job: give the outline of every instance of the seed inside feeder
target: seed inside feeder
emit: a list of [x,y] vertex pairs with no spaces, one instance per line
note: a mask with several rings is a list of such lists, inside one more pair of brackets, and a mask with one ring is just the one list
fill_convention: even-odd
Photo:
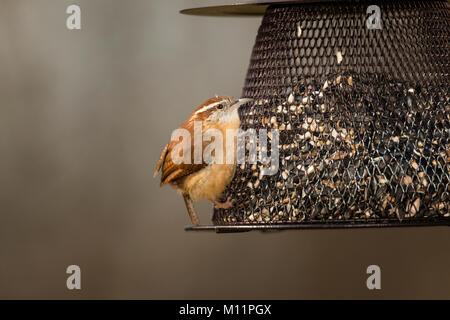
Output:
[[341,51],[338,51],[336,52],[337,64],[340,64],[342,61],[343,60],[342,53]]
[[300,38],[302,34],[302,30],[301,25],[299,22],[297,25],[297,37]]

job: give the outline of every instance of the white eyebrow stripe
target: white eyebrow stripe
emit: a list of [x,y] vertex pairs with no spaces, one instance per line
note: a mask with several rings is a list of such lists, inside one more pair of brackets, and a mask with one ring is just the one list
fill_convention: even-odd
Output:
[[221,101],[207,105],[196,111],[196,114],[202,112],[203,112],[220,104],[224,102],[226,100],[221,100]]

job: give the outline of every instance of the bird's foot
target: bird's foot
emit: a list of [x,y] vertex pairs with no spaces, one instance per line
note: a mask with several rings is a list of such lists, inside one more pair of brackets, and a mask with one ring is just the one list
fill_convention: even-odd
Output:
[[235,201],[235,199],[233,199],[230,197],[229,196],[225,202],[214,201],[215,207],[217,209],[228,209],[234,205]]

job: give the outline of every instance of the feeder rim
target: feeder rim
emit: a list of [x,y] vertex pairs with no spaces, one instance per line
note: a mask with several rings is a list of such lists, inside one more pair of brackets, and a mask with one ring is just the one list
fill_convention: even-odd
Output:
[[346,0],[258,0],[254,1],[245,1],[237,2],[230,4],[200,7],[191,8],[180,10],[181,14],[201,16],[262,16],[265,12],[269,5],[276,4],[302,3],[341,2]]
[[211,6],[189,8],[178,11],[182,14],[200,16],[222,17],[229,16],[262,16],[270,5],[278,4],[309,3],[327,3],[350,2],[361,2],[358,0],[296,0],[250,0],[248,1],[239,1],[235,3]]
[[355,222],[329,223],[283,223],[261,224],[241,224],[215,225],[185,226],[185,231],[214,231],[218,233],[246,232],[255,230],[264,231],[298,230],[303,229],[303,230],[312,229],[329,229],[374,228],[397,227],[422,227],[445,226],[450,227],[450,219],[441,219],[434,221],[406,221],[393,223],[392,221],[387,222],[369,223],[360,222],[356,223]]

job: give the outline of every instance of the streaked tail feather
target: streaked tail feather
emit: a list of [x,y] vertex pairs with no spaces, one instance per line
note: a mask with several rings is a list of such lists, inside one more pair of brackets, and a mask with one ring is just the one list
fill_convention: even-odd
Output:
[[168,151],[168,144],[167,144],[161,154],[156,167],[155,171],[153,175],[154,179],[158,174],[158,173],[162,167]]

